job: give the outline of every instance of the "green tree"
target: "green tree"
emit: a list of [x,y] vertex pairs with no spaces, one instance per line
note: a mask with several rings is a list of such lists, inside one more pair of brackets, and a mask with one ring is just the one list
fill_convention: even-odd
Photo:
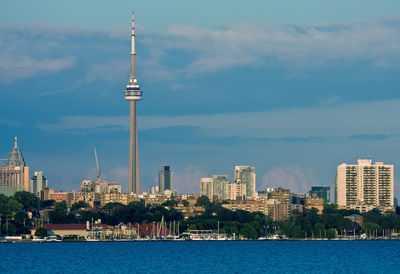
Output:
[[35,232],[35,236],[40,237],[38,238],[43,238],[48,236],[48,230],[43,227],[39,227]]
[[184,206],[184,207],[188,207],[189,206],[189,202],[187,200],[183,200],[182,203]]
[[240,231],[240,232],[245,238],[250,239],[257,239],[258,235],[256,229],[250,224],[245,224],[243,228]]
[[171,199],[169,200],[168,200],[162,204],[162,206],[169,207],[173,207],[178,205],[178,203],[175,199]]
[[84,208],[90,208],[90,205],[87,203],[83,201],[77,201],[79,202],[75,202],[71,207],[70,210],[74,212],[76,212],[81,209]]
[[203,206],[208,207],[206,206],[210,205],[210,202],[208,197],[203,195],[203,196],[198,197],[196,204],[198,206]]
[[39,199],[32,193],[25,191],[19,191],[14,194],[14,199],[18,201],[24,208],[26,210],[30,210],[35,209],[38,207],[39,203]]
[[8,235],[15,235],[16,233],[16,228],[14,224],[7,221],[7,222],[2,225],[2,231],[3,235],[4,233]]
[[331,239],[336,237],[336,230],[333,228],[331,228],[327,230],[326,233],[326,238]]

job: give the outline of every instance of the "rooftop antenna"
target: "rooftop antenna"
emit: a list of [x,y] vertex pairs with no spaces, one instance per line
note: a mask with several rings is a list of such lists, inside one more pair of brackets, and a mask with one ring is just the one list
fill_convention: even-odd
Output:
[[97,180],[100,180],[101,178],[101,170],[99,166],[97,154],[96,147],[94,147],[94,153],[96,162],[96,166],[98,171]]

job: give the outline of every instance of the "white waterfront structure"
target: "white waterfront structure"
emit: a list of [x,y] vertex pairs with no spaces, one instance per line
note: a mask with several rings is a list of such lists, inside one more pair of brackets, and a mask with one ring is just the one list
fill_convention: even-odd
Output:
[[129,82],[125,90],[125,99],[130,102],[130,136],[129,159],[129,183],[128,187],[129,193],[133,193],[140,194],[140,187],[139,166],[138,147],[137,124],[137,101],[141,100],[142,96],[142,92],[136,78],[135,69],[135,59],[136,55],[135,46],[135,39],[134,16],[134,12],[132,12],[132,19],[131,42],[131,72]]
[[394,207],[394,166],[379,162],[372,163],[372,159],[358,159],[358,164],[347,164],[345,163],[338,165],[335,186],[335,194],[336,202],[339,207],[344,207],[358,209],[361,211],[367,211],[375,207]]

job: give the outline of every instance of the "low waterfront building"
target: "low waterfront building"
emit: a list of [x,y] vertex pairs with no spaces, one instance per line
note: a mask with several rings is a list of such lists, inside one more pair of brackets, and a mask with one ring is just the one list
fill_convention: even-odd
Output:
[[72,191],[67,193],[67,206],[70,207],[75,203],[81,201],[82,201],[88,204],[92,207],[98,207],[100,204],[100,198],[101,194],[93,192],[76,192]]
[[44,225],[39,225],[32,229],[31,231],[31,235],[34,236],[37,229],[41,227],[42,227],[46,229],[51,233],[49,234],[58,235],[62,237],[70,236],[85,237],[87,236],[87,230],[86,225],[82,224],[42,224]]
[[135,197],[134,195],[125,193],[102,193],[104,194],[100,194],[100,203],[101,207],[104,207],[106,204],[111,203],[120,203],[124,205],[126,205],[133,201],[140,201],[140,199]]
[[116,182],[110,182],[103,180],[82,180],[81,185],[81,192],[93,192],[102,194],[105,193],[122,193],[122,187]]
[[47,186],[45,186],[39,193],[39,198],[42,200],[53,200],[56,202],[60,202],[64,201],[67,202],[68,198],[68,194],[67,192],[57,191],[53,189],[51,189]]
[[317,209],[318,210],[318,214],[322,214],[323,209],[324,205],[324,198],[321,198],[317,196],[317,193],[312,193],[312,196],[310,197],[306,197],[304,200],[304,207],[309,210],[313,208]]
[[353,214],[349,216],[344,217],[349,219],[353,222],[356,223],[361,226],[362,226],[363,222],[363,217],[361,215],[357,214]]
[[222,207],[226,208],[233,211],[240,210],[242,210],[250,212],[261,212],[265,214],[266,214],[265,206],[265,202],[261,200],[249,200],[245,201],[230,201],[226,204],[222,204]]
[[184,219],[188,219],[189,217],[193,217],[202,215],[205,211],[205,207],[201,206],[185,206],[181,204],[176,205],[178,206],[174,206],[174,209],[181,213],[184,218]]

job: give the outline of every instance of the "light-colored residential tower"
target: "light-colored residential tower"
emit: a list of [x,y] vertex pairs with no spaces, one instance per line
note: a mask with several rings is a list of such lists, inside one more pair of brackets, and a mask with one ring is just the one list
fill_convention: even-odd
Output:
[[393,174],[394,170],[394,165],[386,165],[382,162],[376,162],[373,164],[371,159],[359,159],[357,165],[342,164],[338,165],[335,185],[336,191],[335,195],[337,204],[342,207],[349,206],[353,207],[363,205],[370,206],[371,210],[374,206],[380,207],[394,207],[394,178]]
[[255,167],[247,166],[235,166],[234,176],[235,182],[245,184],[246,186],[246,194],[247,198],[254,199],[256,199],[258,195],[256,194],[258,194],[256,190],[256,178]]
[[128,187],[129,193],[140,194],[140,187],[139,166],[138,147],[137,124],[137,101],[141,100],[142,96],[142,92],[136,78],[135,69],[135,59],[136,55],[135,48],[135,40],[134,17],[134,13],[132,13],[132,21],[131,44],[131,72],[129,82],[125,90],[125,99],[130,102],[130,138],[129,161],[129,183]]
[[235,182],[233,183],[229,183],[228,186],[228,195],[227,199],[230,200],[246,200],[246,184],[242,183]]
[[200,196],[207,196],[211,201],[213,198],[213,178],[201,178],[200,181]]

